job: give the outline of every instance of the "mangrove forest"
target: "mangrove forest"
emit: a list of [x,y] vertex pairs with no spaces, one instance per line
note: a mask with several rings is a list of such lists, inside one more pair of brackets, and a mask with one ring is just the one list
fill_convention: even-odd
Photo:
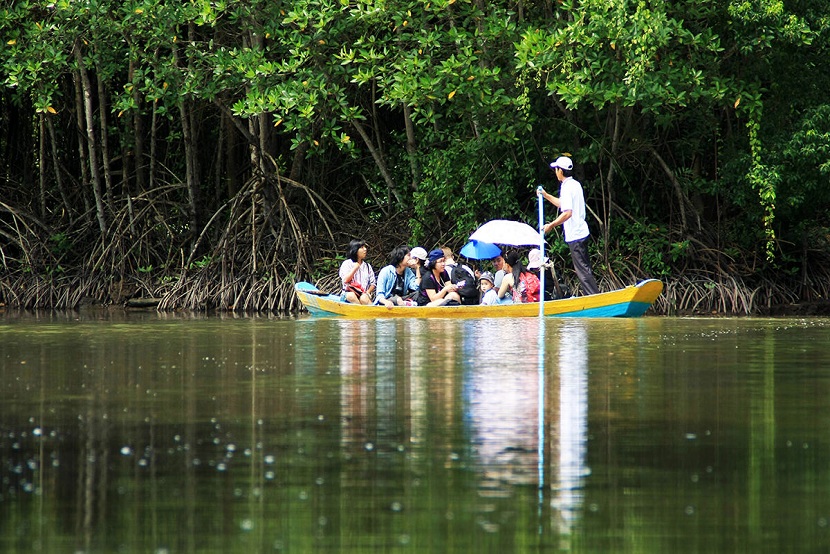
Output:
[[[337,270],[351,238],[369,241],[369,261],[378,271],[398,244],[460,248],[479,225],[491,219],[514,219],[537,226],[537,186],[559,190],[548,163],[563,154],[571,155],[586,195],[594,272],[603,291],[650,277],[667,285],[655,308],[658,313],[769,313],[795,306],[822,308],[830,294],[830,3],[819,0],[18,0],[0,6],[0,304],[7,309],[74,309],[87,305],[126,305],[146,300],[159,309],[289,312],[298,308],[292,285],[300,278],[336,290]],[[561,231],[549,234],[549,254],[567,281],[576,282]]]

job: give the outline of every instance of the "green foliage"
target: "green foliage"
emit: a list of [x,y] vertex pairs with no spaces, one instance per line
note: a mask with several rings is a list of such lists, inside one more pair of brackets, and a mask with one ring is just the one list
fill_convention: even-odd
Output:
[[60,232],[50,237],[51,249],[52,254],[59,257],[67,253],[72,249],[73,245],[71,240],[65,232]]
[[205,255],[201,259],[193,261],[190,265],[188,269],[202,269],[210,265],[213,260],[211,256]]
[[688,241],[671,243],[667,229],[655,224],[635,223],[627,225],[620,225],[614,229],[614,235],[617,239],[619,245],[617,255],[624,259],[636,259],[638,267],[647,275],[655,277],[665,277],[672,273],[671,262],[675,262],[685,255],[688,248]]
[[486,141],[458,141],[431,150],[424,160],[424,174],[418,190],[413,196],[415,216],[410,220],[414,241],[420,242],[426,239],[437,240],[435,230],[451,228],[454,237],[463,241],[481,223],[490,219],[509,218],[518,214],[516,191],[531,179],[527,169],[512,159],[499,155],[497,146]]
[[[0,126],[0,143],[8,153],[0,195],[25,207],[52,204],[68,190],[70,222],[85,216],[90,190],[79,190],[82,177],[72,174],[59,191],[52,165],[74,174],[90,157],[78,148],[75,74],[83,66],[95,84],[92,101],[96,125],[105,107],[112,115],[107,132],[117,153],[107,210],[118,214],[126,197],[158,200],[150,234],[159,241],[142,252],[178,251],[169,240],[195,240],[180,199],[138,188],[135,162],[126,163],[139,139],[152,136],[156,167],[183,182],[181,106],[193,105],[194,145],[204,170],[229,171],[232,162],[241,182],[257,174],[250,151],[263,145],[282,170],[296,163],[300,183],[325,199],[348,197],[366,208],[366,219],[379,224],[390,210],[411,211],[415,240],[452,236],[461,240],[483,220],[500,217],[522,218],[523,207],[538,182],[547,177],[546,161],[564,150],[573,153],[593,201],[604,206],[603,217],[613,222],[618,209],[642,223],[612,230],[622,257],[634,252],[654,275],[663,275],[690,254],[688,235],[716,228],[721,248],[742,251],[760,247],[767,259],[788,260],[787,245],[802,236],[819,237],[830,212],[830,110],[826,102],[830,7],[822,1],[744,0],[586,0],[520,4],[504,2],[401,0],[194,1],[132,0],[45,1],[23,0],[0,9],[0,75],[4,112],[31,126],[15,136],[16,124]],[[44,213],[56,256],[74,248],[59,216]],[[675,234],[679,197],[700,207],[700,223]],[[39,113],[56,127],[56,162],[50,159],[51,138],[44,130],[46,161],[38,161]],[[276,227],[299,202],[293,190],[274,192]],[[225,204],[233,192],[219,188],[205,196],[206,212]],[[314,242],[323,231],[301,217],[296,221]],[[162,267],[166,259],[141,259],[141,268]],[[200,179],[206,189],[227,176]],[[215,261],[205,257],[192,265],[201,268]],[[228,107],[236,120],[228,125]]]

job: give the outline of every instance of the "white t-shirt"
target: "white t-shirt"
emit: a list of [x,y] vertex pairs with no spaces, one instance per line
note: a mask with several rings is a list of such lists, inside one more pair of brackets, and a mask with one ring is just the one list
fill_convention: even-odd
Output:
[[563,223],[565,242],[571,242],[582,239],[589,236],[589,229],[586,220],[586,210],[583,191],[580,183],[571,177],[567,177],[561,184],[560,191],[560,212],[571,210],[571,217]]
[[[364,290],[368,291],[369,287],[376,284],[375,276],[372,268],[369,263],[364,261],[352,278],[363,286]],[[357,263],[348,258],[342,262],[339,272],[340,279],[345,281],[345,278],[356,264]],[[345,283],[344,281],[343,286],[345,291]]]

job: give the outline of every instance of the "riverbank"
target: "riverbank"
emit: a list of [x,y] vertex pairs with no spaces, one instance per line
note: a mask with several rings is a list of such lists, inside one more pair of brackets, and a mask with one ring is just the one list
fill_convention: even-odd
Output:
[[[60,279],[49,279],[28,274],[5,278],[0,283],[0,310],[74,310],[104,308],[130,310],[267,313],[288,314],[301,312],[302,307],[295,294],[292,280],[275,276],[248,276],[224,277],[208,267],[174,277],[152,279],[141,275],[106,281],[100,277],[64,277]],[[649,313],[655,315],[686,316],[830,316],[830,301],[826,290],[807,289],[806,301],[792,284],[766,280],[759,284],[743,279],[716,280],[688,273],[677,278],[664,280],[665,289]],[[622,288],[642,278],[632,275],[628,281],[607,275],[597,275],[601,290],[607,291]],[[321,289],[334,292],[340,287],[337,273],[330,273],[314,281]],[[578,289],[578,282],[567,273],[564,278],[573,291]]]

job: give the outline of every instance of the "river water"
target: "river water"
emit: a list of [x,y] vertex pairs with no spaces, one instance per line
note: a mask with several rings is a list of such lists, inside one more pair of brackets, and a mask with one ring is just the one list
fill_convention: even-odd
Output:
[[502,552],[830,552],[830,319],[708,319],[651,317],[615,320],[538,319],[365,321],[95,313],[84,315],[4,315],[0,321],[0,551],[110,553],[251,552]]

